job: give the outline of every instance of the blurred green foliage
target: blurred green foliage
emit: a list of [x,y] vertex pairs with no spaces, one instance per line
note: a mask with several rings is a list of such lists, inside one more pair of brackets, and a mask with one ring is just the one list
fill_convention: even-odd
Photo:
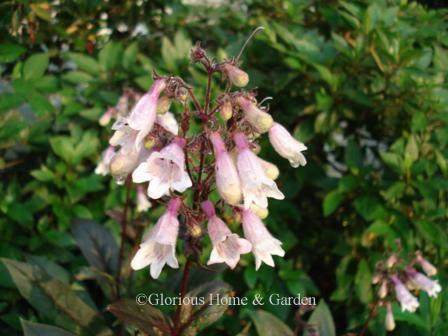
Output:
[[[201,270],[193,270],[191,287],[213,278],[225,280],[239,296],[278,293],[282,295],[312,295],[325,299],[309,320],[318,325],[323,336],[359,331],[368,317],[369,305],[376,299],[370,281],[376,262],[400,239],[406,253],[419,249],[439,268],[441,287],[447,288],[448,146],[448,36],[445,10],[429,10],[411,1],[363,1],[259,0],[187,2],[171,1],[92,1],[47,2],[23,1],[1,2],[0,87],[0,168],[3,177],[0,186],[0,256],[6,258],[0,266],[0,327],[7,335],[20,334],[22,327],[26,335],[44,334],[65,335],[61,330],[36,323],[54,325],[80,335],[109,334],[118,329],[115,319],[103,309],[113,301],[113,262],[120,229],[119,218],[126,191],[111,180],[92,173],[111,131],[98,125],[98,118],[117,101],[125,87],[146,90],[152,82],[152,71],[183,76],[190,83],[204,84],[205,73],[189,64],[188,53],[193,43],[199,39],[218,60],[236,55],[248,34],[261,24],[266,30],[252,41],[242,57],[243,67],[251,75],[250,88],[258,88],[260,96],[274,96],[270,104],[274,118],[288,127],[307,147],[308,166],[295,170],[269,150],[260,155],[276,163],[282,172],[279,182],[287,201],[273,201],[266,221],[272,232],[285,243],[286,258],[276,260],[276,268],[263,267],[256,273],[251,256],[245,256],[236,272],[211,273]],[[233,307],[207,331],[207,335],[289,335],[300,324],[296,307],[266,305],[262,307]],[[445,291],[434,300],[421,293],[421,306],[415,315],[395,310],[398,325],[395,335],[448,335],[448,296]],[[133,300],[137,293],[161,292],[176,295],[180,274],[166,269],[158,281],[150,280],[146,271],[136,273],[122,295]],[[136,216],[126,238],[127,255],[145,227],[161,214],[157,208],[142,216]],[[385,335],[382,309],[368,326],[371,335]],[[94,221],[102,225],[90,224],[88,233],[76,217]],[[147,316],[157,320],[158,313],[145,306]],[[90,246],[98,246],[96,257],[88,254]],[[107,253],[108,260],[95,259]],[[150,321],[135,321],[148,326]]]

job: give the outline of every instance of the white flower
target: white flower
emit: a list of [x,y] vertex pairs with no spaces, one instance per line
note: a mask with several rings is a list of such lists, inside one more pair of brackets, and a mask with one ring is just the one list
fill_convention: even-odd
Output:
[[296,140],[283,126],[278,123],[274,122],[273,126],[269,129],[269,138],[272,145],[278,154],[283,157],[289,160],[291,166],[295,168],[297,167],[306,165],[306,159],[302,153],[304,151],[308,148],[304,144]]
[[156,122],[158,124],[165,129],[171,133],[175,135],[178,135],[178,131],[179,127],[177,121],[174,116],[174,114],[170,112],[165,112],[167,113],[157,115]]
[[110,172],[110,163],[111,161],[114,157],[116,153],[114,147],[110,146],[102,153],[101,161],[98,164],[95,170],[96,174],[105,176],[106,175]]
[[256,265],[256,269],[257,271],[263,262],[272,267],[275,266],[272,255],[276,255],[283,257],[285,253],[281,246],[283,244],[279,240],[273,237],[266,228],[262,221],[250,210],[242,209],[242,215],[243,229],[245,238],[252,244],[252,251],[255,257]]
[[177,217],[178,210],[180,206],[181,202],[180,198],[172,198],[169,203],[167,210],[164,215],[161,216],[154,227],[141,245],[131,262],[132,269],[139,270],[149,265],[150,265],[150,273],[153,279],[158,278],[164,265],[167,264],[173,268],[178,268],[178,262],[175,253],[175,247],[178,234],[179,224]]
[[237,164],[238,172],[242,186],[244,201],[244,208],[248,209],[252,203],[262,208],[267,208],[268,204],[267,197],[275,198],[280,200],[284,199],[284,195],[278,188],[275,182],[266,176],[265,172],[258,158],[249,148],[248,142],[245,136],[241,133],[234,134],[234,140],[237,146],[238,150]]
[[202,203],[202,207],[204,212],[208,218],[208,232],[213,245],[213,248],[207,265],[218,263],[225,263],[232,269],[236,267],[240,259],[240,255],[250,252],[252,247],[249,241],[240,237],[236,234],[233,234],[225,223],[221,219],[217,217],[212,203],[208,201]]
[[185,143],[185,139],[179,138],[175,138],[171,144],[165,147],[159,152],[153,152],[146,161],[141,163],[133,172],[132,176],[134,183],[140,183],[149,181],[148,190],[148,196],[154,199],[158,199],[164,195],[168,194],[170,189],[182,192],[193,185],[185,169],[185,157],[183,149]]
[[399,302],[401,306],[402,311],[408,311],[412,313],[416,311],[416,310],[419,306],[419,302],[418,301],[408,290],[405,286],[400,280],[397,275],[392,275],[391,278],[394,284],[395,289],[396,297]]

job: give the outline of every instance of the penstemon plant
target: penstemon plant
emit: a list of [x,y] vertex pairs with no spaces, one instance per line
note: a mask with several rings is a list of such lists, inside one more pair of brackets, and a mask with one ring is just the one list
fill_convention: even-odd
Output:
[[[98,174],[111,174],[119,184],[125,184],[129,191],[132,182],[137,184],[137,211],[147,211],[153,201],[167,209],[144,238],[130,264],[132,269],[140,270],[149,266],[151,278],[157,279],[166,265],[177,270],[179,265],[176,255],[176,241],[183,238],[186,258],[180,292],[181,299],[186,294],[189,271],[193,263],[197,263],[201,254],[204,234],[200,224],[206,221],[208,234],[213,245],[207,264],[226,263],[231,270],[236,267],[242,254],[253,253],[257,271],[262,263],[274,267],[273,255],[283,257],[285,253],[281,241],[272,236],[262,220],[268,215],[268,198],[285,199],[274,180],[280,175],[277,166],[257,156],[260,147],[256,141],[267,133],[273,148],[294,167],[306,165],[306,160],[302,152],[308,148],[298,141],[281,125],[274,121],[268,110],[256,96],[256,92],[242,89],[248,85],[250,76],[239,67],[239,58],[247,42],[237,57],[220,63],[215,62],[198,43],[191,50],[191,61],[202,66],[208,74],[204,101],[200,103],[192,87],[179,77],[154,75],[154,81],[148,92],[141,96],[129,89],[124,92],[116,107],[110,109],[100,118],[100,124],[106,126],[112,118],[116,119],[112,127],[114,132],[96,170]],[[178,308],[172,322],[157,327],[159,331],[172,335],[181,334],[192,321],[180,321]],[[233,232],[222,218],[225,213],[231,213],[232,218],[241,221],[244,238]],[[214,75],[220,75],[225,83],[223,91],[212,100],[212,85]],[[168,111],[173,102],[181,105],[183,111],[177,115]],[[125,206],[122,230],[122,242],[126,229],[126,212],[129,205],[129,196]],[[217,192],[218,201],[212,202],[212,194]],[[123,244],[120,250],[120,261],[123,256]],[[179,238],[179,230],[186,233]]]

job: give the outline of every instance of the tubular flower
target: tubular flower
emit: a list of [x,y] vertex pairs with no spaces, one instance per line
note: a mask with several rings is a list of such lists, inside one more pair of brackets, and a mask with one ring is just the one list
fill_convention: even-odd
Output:
[[226,224],[221,219],[216,216],[214,207],[210,201],[202,202],[202,208],[208,219],[208,233],[213,244],[213,248],[207,265],[224,262],[233,270],[239,262],[241,254],[249,253],[252,247],[249,241],[240,237],[236,234],[232,233]]
[[105,176],[106,175],[110,172],[110,163],[116,153],[114,147],[110,146],[102,153],[101,161],[98,164],[95,170],[96,174]]
[[252,102],[248,99],[243,97],[238,97],[237,101],[244,113],[244,117],[251,126],[255,128],[257,132],[262,133],[269,131],[273,124],[273,118],[269,113],[265,112],[260,109]]
[[440,292],[441,292],[441,287],[438,281],[433,280],[429,278],[423,274],[418,272],[414,269],[409,267],[406,271],[409,276],[412,283],[416,287],[427,292],[429,296],[433,297],[437,297]]
[[419,263],[425,273],[429,276],[433,276],[437,274],[437,270],[435,266],[433,265],[428,261],[419,253],[416,257],[417,262]]
[[166,86],[166,79],[157,79],[147,93],[143,95],[134,107],[131,112],[128,119],[129,127],[138,132],[135,141],[135,148],[138,152],[142,147],[145,138],[151,130],[156,119],[157,103],[160,95]]
[[397,275],[393,275],[392,274],[391,279],[394,284],[395,291],[397,300],[398,300],[401,306],[402,311],[408,311],[412,313],[415,312],[419,305],[419,303],[417,299],[411,294],[405,286],[400,280]]
[[267,198],[269,197],[281,200],[284,199],[284,195],[278,188],[276,184],[273,180],[266,176],[265,172],[259,161],[258,157],[250,150],[248,141],[244,134],[240,133],[236,133],[234,136],[235,143],[238,149],[237,164],[238,173],[240,178],[244,200],[244,208],[248,209],[252,203],[262,208],[267,208],[268,203]]
[[274,238],[266,228],[262,221],[250,210],[243,209],[241,212],[242,216],[243,229],[245,238],[252,244],[252,251],[255,257],[256,267],[257,271],[263,262],[272,267],[275,266],[272,255],[283,257],[285,253],[281,246],[283,244],[278,239]]
[[175,247],[178,234],[179,224],[177,217],[178,211],[181,204],[181,199],[177,197],[170,200],[167,207],[167,211],[161,216],[142,244],[131,262],[132,269],[139,270],[149,265],[151,277],[155,279],[158,278],[164,265],[167,264],[173,268],[178,268],[178,262],[175,255]]
[[308,148],[304,144],[296,140],[283,126],[278,123],[274,122],[273,126],[269,131],[269,138],[272,145],[278,154],[284,158],[289,160],[291,166],[295,168],[306,165],[306,159],[302,153],[302,152]]
[[235,66],[228,63],[227,63],[223,65],[223,70],[226,75],[229,79],[232,84],[239,87],[244,87],[248,84],[249,80],[249,77],[247,73]]
[[166,130],[175,135],[178,135],[178,131],[179,127],[173,113],[169,112],[159,115],[157,115],[156,119],[156,123],[162,127]]
[[395,322],[392,310],[391,303],[389,302],[387,302],[386,307],[387,311],[386,314],[385,323],[385,327],[387,331],[391,331],[395,329]]
[[237,170],[234,163],[229,154],[226,150],[224,142],[218,133],[214,132],[210,134],[209,138],[213,146],[216,159],[215,166],[216,181],[217,189],[220,195],[228,204],[235,205],[241,201],[242,197],[242,192],[240,180]]
[[143,212],[148,210],[152,205],[150,201],[148,199],[146,194],[145,189],[143,186],[139,185],[138,187],[137,185],[137,212]]
[[183,149],[185,145],[185,139],[181,138],[175,138],[170,145],[165,147],[159,152],[152,152],[148,159],[140,164],[135,170],[132,175],[133,181],[136,183],[149,182],[147,193],[150,198],[157,199],[169,193],[169,189],[182,192],[193,185],[185,169],[185,157]]

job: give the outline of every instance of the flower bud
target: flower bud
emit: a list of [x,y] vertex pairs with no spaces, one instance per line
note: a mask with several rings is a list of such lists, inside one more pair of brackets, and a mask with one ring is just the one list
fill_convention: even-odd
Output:
[[247,85],[249,81],[249,77],[247,73],[235,66],[228,63],[223,65],[223,69],[224,73],[225,73],[232,84],[239,87],[243,87]]
[[389,303],[388,301],[386,308],[387,306],[387,311],[385,321],[385,327],[387,331],[391,331],[395,329],[395,323],[393,314],[390,301]]
[[260,109],[252,102],[248,99],[243,97],[238,97],[237,101],[244,113],[244,117],[250,125],[256,129],[260,133],[264,133],[268,131],[272,127],[273,123],[273,118],[269,113],[265,112]]
[[251,211],[261,219],[266,219],[269,213],[267,208],[262,208],[254,204],[251,204],[250,209]]
[[382,277],[382,275],[378,273],[375,273],[372,278],[372,279],[371,283],[373,284],[377,284],[381,281]]
[[99,124],[104,127],[104,126],[108,125],[110,121],[112,118],[116,113],[115,109],[111,107],[109,107],[107,111],[101,116],[99,120]]
[[232,105],[230,101],[226,101],[221,107],[219,111],[220,114],[223,120],[225,121],[229,120],[232,116],[233,114],[233,110]]
[[435,266],[433,265],[428,261],[419,253],[418,252],[416,259],[417,261],[420,265],[425,273],[429,276],[433,276],[437,274],[437,270]]
[[278,167],[274,164],[265,160],[258,158],[261,165],[267,177],[268,177],[273,180],[275,180],[277,179],[279,175],[279,171]]
[[162,114],[166,113],[169,109],[171,105],[171,99],[164,95],[159,98],[157,104],[157,114]]
[[235,205],[241,201],[242,197],[242,190],[238,173],[234,163],[226,149],[223,141],[218,132],[214,132],[210,134],[209,138],[212,143],[216,159],[215,164],[216,181],[217,189],[222,199],[224,199],[228,204]]
[[202,233],[202,227],[201,229],[200,225],[194,224],[190,229],[190,233],[191,237],[196,238],[197,238],[201,237]]
[[388,290],[387,285],[387,281],[385,280],[383,280],[378,291],[378,296],[379,298],[384,299],[387,295]]
[[389,268],[392,268],[398,261],[398,256],[396,254],[392,254],[387,260],[386,262],[386,266]]

